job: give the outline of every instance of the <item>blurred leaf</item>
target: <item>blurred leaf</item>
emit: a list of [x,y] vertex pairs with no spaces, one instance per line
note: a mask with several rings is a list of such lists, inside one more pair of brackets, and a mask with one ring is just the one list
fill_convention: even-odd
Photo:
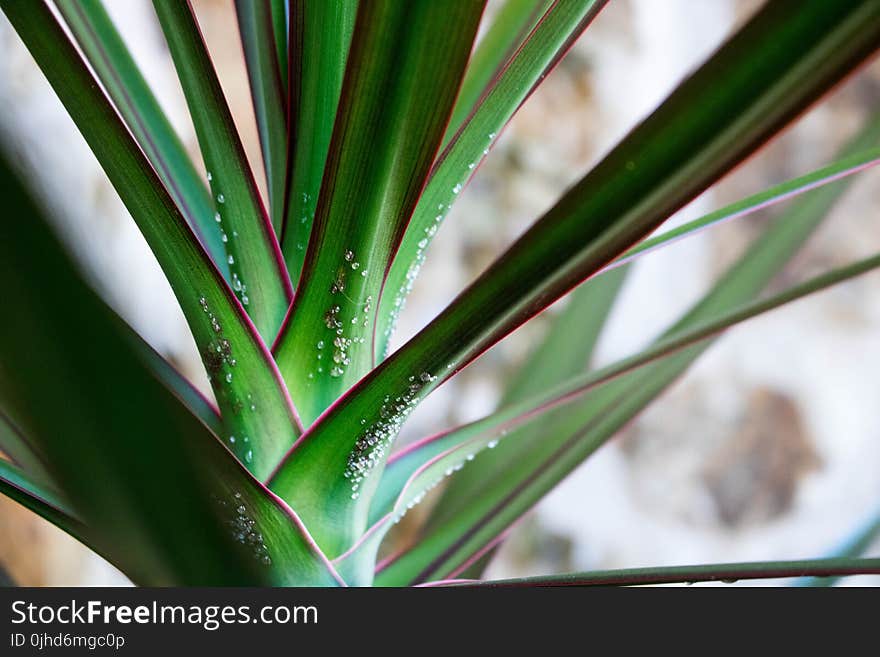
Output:
[[449,585],[490,588],[536,586],[542,587],[575,586],[579,587],[594,586],[629,586],[677,583],[718,582],[731,583],[741,580],[787,578],[807,575],[824,576],[840,576],[864,574],[880,574],[880,559],[861,559],[841,558],[835,559],[734,563],[688,566],[657,567],[585,572],[556,575],[485,581],[470,581],[450,582]]
[[290,97],[291,128],[288,145],[291,161],[287,181],[285,218],[282,234],[282,247],[290,276],[294,282],[299,280],[310,237],[341,90],[357,9],[357,0],[291,0],[290,40]]
[[[444,503],[431,516],[419,543],[377,575],[377,581],[387,584],[413,583],[448,577],[487,547],[520,516],[679,377],[709,345],[720,324],[754,314],[880,264],[877,256],[816,278],[769,299],[737,309],[758,294],[800,248],[848,186],[851,178],[819,189],[804,197],[773,223],[697,304],[660,337],[654,347],[630,359],[586,375],[583,382],[602,383],[606,376],[667,352],[670,344],[678,349],[660,360],[599,387],[569,407],[562,425],[539,442],[501,441],[497,448],[472,465],[485,475],[481,480],[475,475],[459,482],[454,477],[444,495]],[[874,119],[844,150],[845,155],[875,145],[880,139],[880,120]],[[701,335],[702,341],[686,346]]]
[[[470,462],[485,449],[497,446],[502,439],[505,444],[518,443],[525,452],[531,450],[529,446],[557,433],[564,433],[572,410],[570,406],[592,390],[634,370],[653,363],[691,346],[700,344],[737,324],[880,267],[879,254],[817,276],[769,297],[738,306],[707,321],[695,322],[679,332],[658,341],[649,348],[607,366],[535,390],[532,395],[502,406],[498,411],[484,418],[415,443],[390,457],[371,507],[371,524],[396,519],[421,500],[425,493]],[[474,490],[485,485],[488,471],[497,466],[482,460],[454,478],[447,496],[440,499],[432,511],[433,515],[455,515],[455,511],[446,512],[445,505],[461,506]],[[467,496],[459,493],[464,489],[471,491]],[[533,371],[526,366],[522,372]]]
[[[591,359],[593,350],[624,280],[627,268],[623,267],[586,282],[574,292],[563,310],[556,316],[539,344],[506,386],[500,407],[505,408],[514,404],[518,408],[531,410],[531,406],[522,403],[549,390],[555,390],[561,383],[582,372]],[[496,439],[497,431],[479,430],[487,437],[481,442],[473,440],[473,433],[464,428],[463,433],[456,430],[445,432],[410,446],[390,457],[371,505],[369,525],[373,525],[392,512],[399,501],[400,511],[437,483],[436,473],[426,471],[437,469],[428,465],[440,465],[443,475],[454,473]],[[523,424],[512,430],[502,418],[492,427],[507,426],[508,440],[540,440],[545,433],[552,432],[558,420],[556,413],[565,414],[565,408],[555,412],[549,409],[539,422]],[[371,544],[355,557],[374,563],[383,531],[376,531]],[[455,478],[469,478],[476,470],[468,467]],[[428,476],[420,482],[412,479],[423,467]],[[413,493],[407,498],[400,498],[408,483]],[[364,572],[372,579],[373,573],[361,567]],[[480,569],[472,569],[471,574],[478,573]]]
[[59,493],[46,485],[36,481],[15,465],[4,460],[0,459],[0,492],[46,519],[73,536],[77,538],[85,534],[85,529]]
[[553,2],[506,64],[495,73],[473,109],[463,121],[461,126],[445,145],[434,164],[429,181],[417,205],[392,264],[380,300],[374,357],[380,360],[387,356],[388,344],[398,318],[425,258],[427,248],[459,194],[491,147],[497,135],[545,77],[554,67],[604,6],[606,0],[572,0],[567,2]]
[[206,399],[180,372],[155,350],[121,319],[117,318],[123,333],[128,337],[134,351],[140,356],[143,363],[150,369],[154,376],[164,384],[167,389],[175,395],[180,402],[194,415],[218,438],[222,440],[224,435],[223,421],[213,403]]
[[274,338],[287,310],[292,294],[290,283],[272,226],[267,216],[241,142],[195,18],[188,3],[171,0],[154,0],[154,6],[171,52],[197,134],[217,210],[215,217],[220,224],[225,243],[233,290],[250,316],[264,340],[270,341]]
[[31,477],[43,483],[51,483],[51,478],[47,471],[43,462],[44,458],[37,450],[36,446],[25,437],[15,422],[0,409],[0,452]]
[[[253,105],[259,133],[268,190],[271,221],[275,232],[280,237],[284,207],[284,191],[287,161],[287,72],[286,35],[280,34],[286,40],[281,44],[276,42],[275,26],[276,6],[280,4],[283,18],[283,3],[271,0],[235,0],[235,8],[248,72]],[[283,76],[280,67],[282,60],[285,65]]]
[[[112,313],[82,281],[4,158],[0,163],[0,189],[6,208],[22,221],[6,222],[0,246],[0,275],[8,284],[4,300],[16,313],[0,325],[0,398],[24,424],[23,428],[45,455],[55,479],[100,546],[99,550],[141,584],[328,584],[336,581],[332,571],[288,508],[252,478],[210,432],[145,368]],[[66,521],[34,505],[34,509],[66,530]]]
[[[880,35],[880,3],[867,1],[799,6],[772,1],[743,27],[501,257],[422,331],[349,390],[296,444],[271,479],[271,487],[296,508],[329,555],[334,557],[352,546],[366,528],[369,504],[384,465],[385,453],[409,412],[421,399],[503,337],[586,278],[599,271],[754,150],[876,49]],[[722,309],[749,297],[766,283],[768,263],[748,260],[729,294],[722,285],[717,302]],[[656,382],[621,400],[620,407],[646,403],[666,385]],[[678,355],[661,367],[686,368],[689,352]],[[770,242],[774,266],[787,246]],[[610,428],[616,415],[611,413],[599,423]],[[296,333],[308,345],[310,339]]]
[[265,476],[299,435],[296,415],[271,355],[236,299],[193,234],[140,149],[114,111],[47,6],[41,2],[0,1],[0,5],[65,106],[146,239],[168,279],[187,320],[207,371],[229,435],[237,438],[231,449],[259,477]]
[[604,270],[619,266],[671,243],[729,219],[739,218],[788,200],[803,193],[873,167],[880,163],[880,148],[873,148],[839,160],[814,171],[774,186],[656,236],[645,240],[627,251]]
[[214,219],[214,204],[206,187],[189,156],[147,83],[100,0],[56,0],[56,5],[91,66],[186,220],[210,254],[214,263],[228,280],[229,274],[225,251],[218,226]]
[[439,144],[475,35],[484,0],[439,3],[433,0],[375,0],[360,4],[312,232],[297,293],[274,350],[280,367],[305,424],[309,424],[372,366],[371,345],[378,298],[389,262],[408,222]]
[[[831,551],[827,558],[853,558],[862,556],[880,536],[880,509],[841,544]],[[839,576],[835,577],[827,576],[821,578],[815,576],[801,579],[793,583],[794,586],[829,587],[836,585],[841,580]]]

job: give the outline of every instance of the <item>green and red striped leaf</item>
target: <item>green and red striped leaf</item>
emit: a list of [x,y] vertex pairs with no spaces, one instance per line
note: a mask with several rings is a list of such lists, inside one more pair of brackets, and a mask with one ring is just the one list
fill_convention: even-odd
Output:
[[[601,270],[756,149],[871,54],[880,44],[880,4],[868,0],[800,6],[774,1],[761,10],[575,186],[482,275],[423,330],[352,388],[302,437],[271,479],[271,487],[296,507],[330,557],[349,549],[366,528],[370,500],[379,480],[388,447],[411,409],[425,396],[499,340],[582,281]],[[650,399],[650,385],[640,391]],[[613,415],[603,419],[603,426],[613,422]]]
[[310,240],[295,299],[273,352],[305,424],[310,424],[335,400],[372,367],[371,345],[379,295],[389,263],[412,213],[441,139],[473,43],[484,0],[439,3],[432,0],[376,0],[360,3]]
[[266,476],[300,433],[296,415],[273,359],[242,307],[181,214],[149,162],[100,89],[45,3],[2,0],[1,6],[74,121],[146,239],[168,279],[192,331],[223,416],[228,438],[236,437],[231,449],[259,477]]

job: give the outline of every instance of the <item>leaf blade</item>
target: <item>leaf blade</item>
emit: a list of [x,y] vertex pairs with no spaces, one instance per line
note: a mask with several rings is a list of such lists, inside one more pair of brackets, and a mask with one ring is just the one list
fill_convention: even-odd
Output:
[[[0,272],[11,284],[6,300],[16,308],[15,321],[0,322],[0,396],[44,454],[52,475],[80,518],[88,524],[87,540],[137,582],[155,584],[209,584],[336,583],[332,568],[288,510],[242,467],[211,433],[146,369],[116,317],[81,279],[3,155],[0,159],[0,187],[8,207],[25,220],[10,223],[0,244]],[[67,522],[45,515],[64,529],[71,529]]]
[[487,581],[475,581],[453,582],[448,585],[487,588],[501,588],[531,586],[628,586],[706,582],[718,582],[731,583],[740,580],[791,578],[808,575],[818,577],[841,576],[865,574],[880,574],[880,559],[866,559],[840,558],[826,559],[734,563],[687,566],[640,568],[587,572]]
[[[796,8],[783,2],[767,5],[566,195],[478,279],[423,330],[353,387],[302,438],[271,478],[271,487],[299,509],[331,556],[350,547],[366,527],[369,499],[377,484],[388,447],[411,407],[494,343],[584,279],[601,269],[751,152],[878,47],[880,29],[880,7],[872,1]],[[735,81],[719,95],[716,82],[719,76]],[[345,530],[345,541],[337,538]]]
[[214,207],[207,189],[197,173],[194,165],[140,71],[100,0],[56,0],[56,5],[101,82],[157,172],[188,223],[211,255],[213,261],[225,278],[229,278],[226,254],[217,225],[213,219]]
[[231,114],[195,17],[188,3],[154,0],[154,7],[170,50],[188,105],[208,173],[209,182],[216,205],[215,217],[226,237],[225,245],[233,290],[253,321],[264,340],[274,340],[292,297],[292,289],[270,220],[266,213]]
[[286,181],[286,204],[282,237],[282,249],[292,281],[299,281],[312,227],[334,123],[358,4],[357,0],[339,0],[332,2],[317,0],[292,0],[289,41],[292,45],[290,70],[291,124],[288,147],[292,163]]
[[370,343],[375,321],[375,307],[387,266],[414,207],[437,148],[469,53],[484,3],[478,0],[445,4],[421,0],[406,3],[382,0],[360,3],[314,224],[297,293],[273,351],[305,423],[309,424],[373,365]]
[[553,2],[515,52],[483,92],[477,104],[444,146],[433,167],[431,177],[421,197],[395,256],[382,290],[374,348],[374,361],[385,359],[398,317],[426,256],[427,249],[459,193],[467,183],[505,125],[603,8],[605,0],[580,0],[576,2]]
[[247,436],[255,442],[238,441],[232,447],[238,458],[260,477],[269,472],[300,433],[297,416],[273,359],[241,306],[186,223],[148,161],[90,75],[87,68],[44,2],[24,3],[2,0],[1,6],[84,137],[157,258],[175,294],[194,337],[230,435]]
[[[270,0],[236,0],[235,8],[250,84],[252,100],[259,133],[262,156],[267,182],[271,222],[277,235],[281,234],[284,205],[284,185],[287,163],[287,106],[286,36],[283,43],[276,42],[275,23],[277,2]],[[280,65],[283,61],[286,68],[282,71]]]
[[[493,454],[475,465],[487,475],[481,484],[475,477],[451,484],[444,494],[445,502],[431,518],[422,542],[379,574],[382,581],[421,581],[447,577],[499,534],[680,376],[709,345],[718,323],[747,317],[876,266],[879,258],[871,258],[812,279],[775,296],[737,308],[758,293],[793,255],[818,226],[851,181],[847,179],[811,192],[792,206],[781,219],[777,219],[701,299],[663,334],[652,348],[664,351],[663,340],[682,348],[640,370],[625,375],[593,390],[567,412],[565,429],[537,444],[501,442]],[[854,153],[880,140],[880,121],[874,119],[845,148]],[[601,382],[603,376],[640,360],[651,362],[650,349],[629,363],[622,362],[583,377]]]

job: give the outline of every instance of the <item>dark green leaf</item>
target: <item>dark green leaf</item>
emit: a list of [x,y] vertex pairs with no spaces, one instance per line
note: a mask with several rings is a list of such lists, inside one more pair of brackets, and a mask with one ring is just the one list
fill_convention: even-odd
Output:
[[[338,581],[291,511],[254,480],[211,433],[144,366],[116,318],[80,278],[5,159],[0,160],[0,187],[6,208],[22,220],[5,223],[0,248],[0,276],[9,284],[3,301],[16,312],[0,325],[0,399],[22,423],[22,428],[46,456],[54,479],[88,527],[89,542],[140,584],[329,584]],[[71,529],[66,520],[35,504],[31,507],[64,529]]]

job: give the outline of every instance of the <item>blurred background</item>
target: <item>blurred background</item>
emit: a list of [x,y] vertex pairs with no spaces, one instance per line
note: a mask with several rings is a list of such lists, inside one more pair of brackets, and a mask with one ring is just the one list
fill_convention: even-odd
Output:
[[[515,528],[491,564],[488,576],[509,576],[637,566],[822,557],[880,511],[880,275],[871,274],[734,328],[648,410],[578,469]],[[394,345],[400,345],[433,317],[558,197],[761,4],[756,0],[613,0],[510,124],[438,234],[402,319]],[[204,390],[208,387],[195,347],[169,287],[145,243],[69,118],[5,19],[0,16],[0,132],[39,182],[63,235],[95,286],[125,319]],[[639,260],[631,272],[597,349],[597,366],[637,351],[689,306],[774,215],[770,210],[711,229]],[[880,63],[862,69],[786,133],[670,220],[665,229],[830,161],[834,152],[880,104]],[[62,533],[6,498],[0,500],[0,561],[22,585],[127,585],[123,575]],[[403,430],[402,443],[493,411],[505,376],[520,364],[558,307],[551,309],[497,346],[422,404]],[[865,172],[783,276],[789,283],[880,250],[880,172]],[[197,159],[197,144],[165,44],[148,0],[109,0],[108,8],[173,123]],[[194,0],[194,7],[259,179],[259,147],[231,0]],[[846,579],[845,584],[878,585],[880,576]],[[430,507],[426,503],[406,518],[411,524]]]

